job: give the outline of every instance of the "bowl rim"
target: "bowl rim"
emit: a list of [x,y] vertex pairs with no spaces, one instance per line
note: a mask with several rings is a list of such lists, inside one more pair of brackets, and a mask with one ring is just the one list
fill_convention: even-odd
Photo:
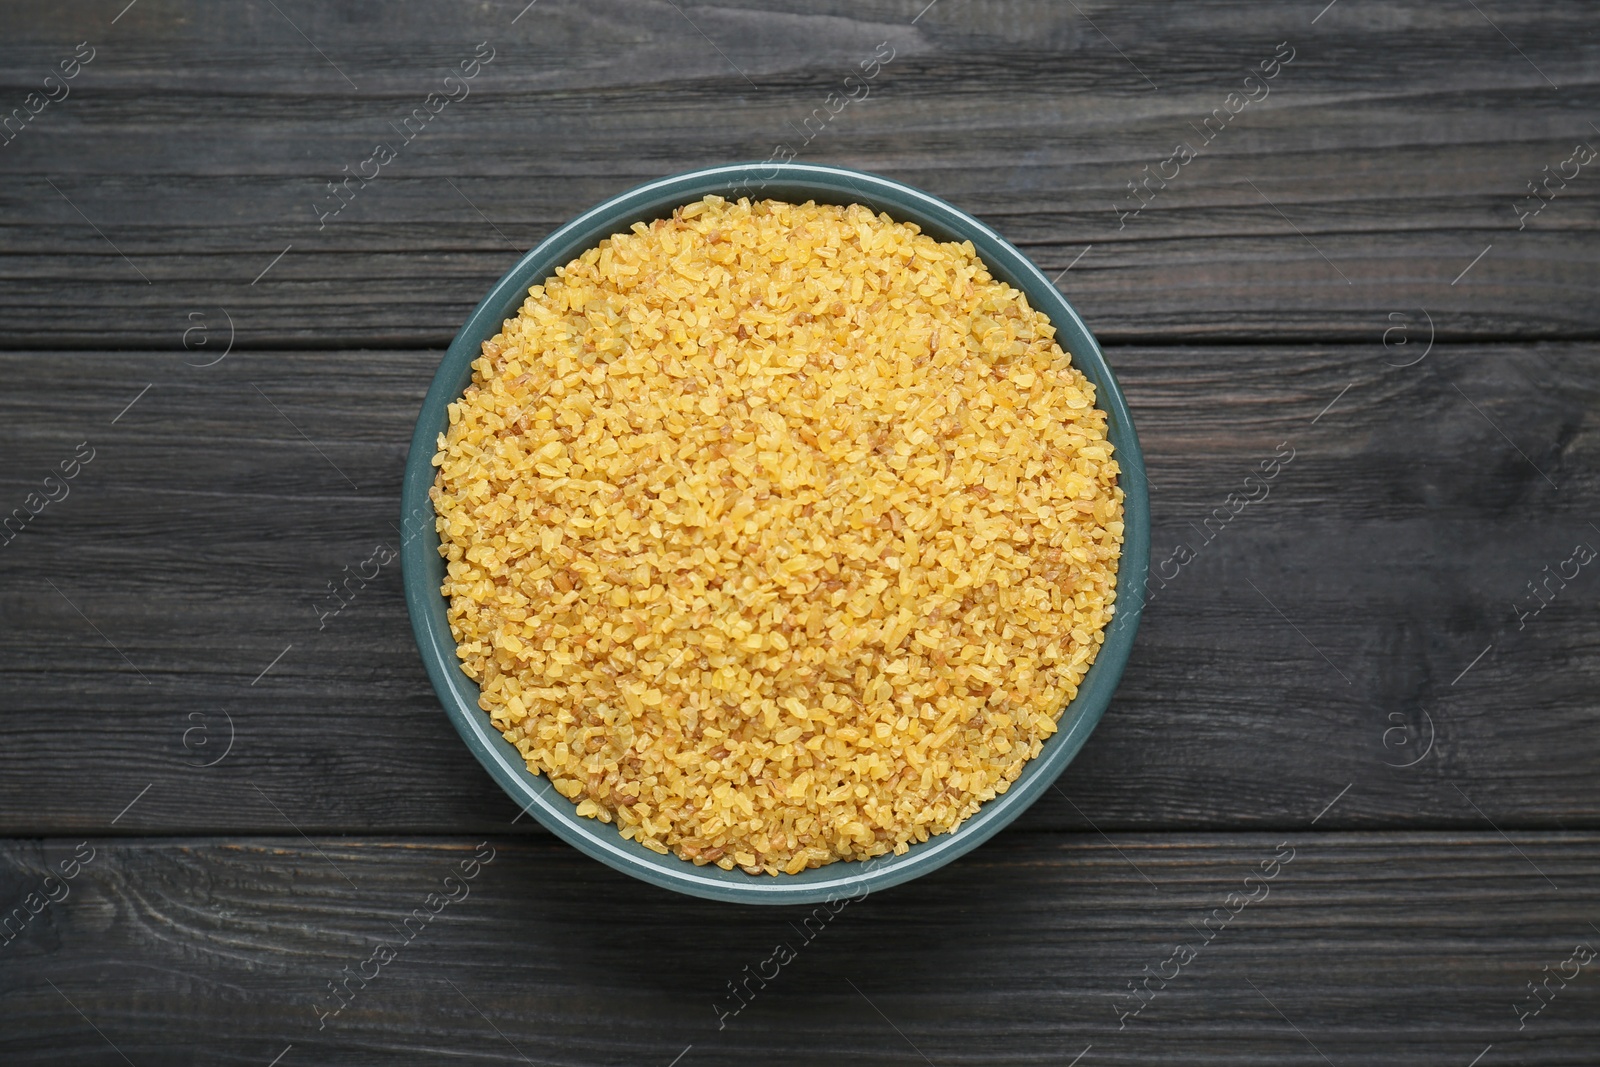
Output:
[[[932,871],[979,846],[1019,816],[1060,776],[1102,717],[1126,665],[1145,598],[1149,548],[1147,483],[1138,437],[1119,385],[1090,330],[1065,297],[1026,256],[983,222],[923,190],[873,173],[824,164],[768,161],[728,164],[674,174],[634,187],[583,212],[547,236],[505,273],[469,315],[442,358],[419,412],[405,466],[401,506],[401,577],[414,634],[433,688],[462,740],[508,796],[552,833],[592,858],[656,886],[707,899],[741,903],[808,904],[855,899]],[[460,669],[440,587],[444,571],[430,498],[438,436],[448,423],[448,405],[461,397],[481,347],[523,303],[529,288],[584,251],[635,222],[668,216],[674,207],[714,194],[842,204],[859,203],[917,225],[938,240],[970,240],[991,274],[1019,289],[1056,327],[1058,343],[1096,388],[1096,404],[1106,415],[1124,497],[1124,541],[1118,571],[1116,609],[1096,658],[1038,756],[1027,762],[1018,778],[953,830],[912,845],[905,855],[836,862],[793,875],[748,875],[653,852],[621,836],[616,825],[576,815],[576,804],[555,791],[547,776],[530,773],[521,755],[477,706],[478,687]]]

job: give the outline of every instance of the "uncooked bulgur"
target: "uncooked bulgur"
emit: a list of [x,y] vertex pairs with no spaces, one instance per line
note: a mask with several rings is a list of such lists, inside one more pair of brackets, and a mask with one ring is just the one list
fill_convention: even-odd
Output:
[[951,830],[1012,782],[1049,736],[1094,658],[1112,614],[1124,499],[1094,389],[1057,344],[1050,321],[985,269],[970,243],[943,243],[867,208],[709,198],[601,242],[539,285],[484,349],[439,441],[434,501],[458,655],[493,723],[584,815],[618,823],[621,833],[658,852],[771,874],[882,854]]

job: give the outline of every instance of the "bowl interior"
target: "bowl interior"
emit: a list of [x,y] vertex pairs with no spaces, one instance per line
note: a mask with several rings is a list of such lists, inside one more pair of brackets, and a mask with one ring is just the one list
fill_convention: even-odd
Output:
[[[402,567],[408,607],[427,671],[448,715],[472,752],[512,798],[553,833],[596,859],[656,885],[705,898],[752,903],[797,904],[851,898],[925,874],[979,845],[1014,819],[1056,780],[1099,721],[1123,672],[1144,600],[1149,544],[1147,489],[1139,443],[1119,387],[1087,327],[1050,281],[1025,257],[986,225],[927,193],[874,174],[815,164],[750,163],[711,168],[653,181],[598,206],[563,226],[518,262],[480,303],[452,342],[424,401],[408,456],[403,489]],[[932,837],[904,854],[862,862],[838,862],[794,875],[752,876],[658,854],[620,836],[615,825],[577,816],[574,804],[555,791],[547,778],[531,773],[515,747],[501,736],[477,704],[479,690],[460,668],[440,589],[445,575],[428,491],[432,484],[437,437],[448,424],[448,405],[464,394],[482,344],[522,305],[528,289],[601,240],[710,194],[838,204],[859,203],[919,227],[939,240],[970,240],[993,275],[1017,288],[1056,325],[1058,342],[1096,388],[1097,405],[1105,412],[1125,495],[1125,537],[1118,575],[1117,611],[1094,663],[1060,720],[1060,727],[1007,791],[986,803],[954,832]]]

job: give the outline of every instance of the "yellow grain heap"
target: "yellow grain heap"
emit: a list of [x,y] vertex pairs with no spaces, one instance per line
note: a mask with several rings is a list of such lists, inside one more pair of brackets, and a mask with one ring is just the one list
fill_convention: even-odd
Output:
[[866,208],[707,198],[650,225],[636,224],[556,271],[484,347],[439,444],[434,498],[457,652],[495,726],[578,808],[656,851],[770,875],[896,851],[951,829],[1010,784],[1039,749],[1094,658],[1112,614],[1124,499],[1093,388],[1056,343],[1050,321],[984,268],[970,244],[942,243]]

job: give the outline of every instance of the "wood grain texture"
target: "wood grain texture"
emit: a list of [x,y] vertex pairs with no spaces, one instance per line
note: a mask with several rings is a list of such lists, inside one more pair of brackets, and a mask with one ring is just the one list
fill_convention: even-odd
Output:
[[[921,0],[684,6],[655,0],[546,0],[518,15],[523,3],[360,5],[329,9],[298,2],[236,10],[145,0],[111,23],[119,5],[14,4],[0,52],[0,88],[12,108],[81,40],[98,50],[65,99],[50,105],[0,152],[0,305],[8,347],[176,347],[190,311],[229,310],[247,346],[441,346],[515,257],[584,208],[642,181],[705,164],[766,157],[785,142],[807,160],[860,166],[920,185],[989,221],[1055,276],[1092,326],[1107,340],[1377,340],[1388,312],[1429,310],[1445,338],[1596,338],[1600,206],[1593,166],[1547,192],[1553,199],[1521,229],[1516,205],[1584,141],[1600,144],[1600,43],[1584,3],[1452,5],[1345,0],[1318,16],[1318,4],[1162,3],[941,2],[916,18]],[[338,217],[321,227],[315,205],[414,109],[481,40],[496,50],[469,97],[444,109]],[[806,144],[804,123],[882,41],[895,50],[862,102],[846,106]],[[1242,107],[1132,220],[1128,185],[1202,135],[1208,115]],[[1257,104],[1227,102],[1281,41],[1293,54]]]
[[[1600,839],[1591,834],[1269,834],[1091,838],[1009,832],[955,864],[918,881],[824,910],[739,908],[688,900],[632,881],[551,840],[490,838],[473,880],[458,873],[483,839],[92,840],[93,862],[0,953],[0,1048],[12,1065],[143,1064],[357,1064],[440,1062],[571,1064],[806,1064],[838,1060],[876,1064],[1066,1064],[1091,1045],[1086,1064],[1465,1066],[1493,1045],[1480,1064],[1590,1065],[1600,1030],[1600,964],[1583,966],[1520,1031],[1517,1007],[1533,1005],[1527,985],[1561,969],[1579,943],[1595,950]],[[29,893],[74,845],[8,841],[0,849],[0,902]],[[337,1006],[328,984],[371,959],[380,941],[398,950],[320,1030],[318,1012]],[[1177,945],[1196,952],[1135,1016],[1117,995],[1149,971],[1172,976]],[[749,968],[771,978],[737,1015],[728,986]],[[795,954],[785,967],[763,966],[782,942]],[[431,893],[454,895],[457,904],[428,903]],[[438,917],[401,925],[423,907]]]
[[[1590,4],[1527,3],[953,0],[695,3],[637,0],[204,5],[191,0],[8,4],[0,48],[0,482],[0,558],[0,1062],[10,1065],[603,1064],[1338,1065],[1589,1067],[1600,1039],[1600,979],[1592,962],[1561,984],[1578,945],[1600,948],[1599,646],[1594,565],[1560,578],[1578,543],[1600,546],[1600,165],[1552,185],[1536,217],[1527,193],[1584,143],[1600,146],[1600,42]],[[397,536],[399,483],[412,424],[443,347],[493,280],[565,219],[637,183],[695,166],[768,156],[782,143],[803,159],[871,169],[925,188],[988,221],[1052,275],[1103,341],[1133,408],[1152,481],[1154,591],[1124,680],[1103,722],[1055,789],[996,840],[941,871],[826,914],[718,906],[651,889],[582,856],[524,819],[462,747],[427,687],[392,564],[333,616],[327,588]],[[366,160],[482,41],[494,58],[335,218],[327,183]],[[1129,184],[1169,160],[1259,64],[1286,48],[1294,59],[1133,216]],[[813,138],[802,129],[882,41],[895,58]],[[388,940],[399,954],[320,1030],[332,983]],[[95,51],[64,97],[21,120],[16,112],[82,41]],[[482,841],[496,850],[459,904],[435,904],[451,876]],[[797,955],[736,1014],[729,984],[761,972],[781,941]],[[82,841],[96,853],[68,885],[46,880]]]
[[[1022,819],[1024,829],[1304,828],[1340,790],[1350,789],[1318,828],[1600,829],[1590,770],[1600,755],[1600,636],[1594,617],[1595,567],[1584,568],[1535,616],[1528,582],[1545,580],[1584,541],[1600,548],[1596,348],[1591,344],[1438,345],[1413,367],[1425,336],[1402,346],[1392,346],[1125,347],[1108,350],[1136,417],[1153,485],[1155,591],[1123,682],[1105,719],[1060,785]],[[212,368],[186,367],[178,355],[143,353],[0,354],[0,375],[17,387],[0,398],[1,494],[15,507],[84,439],[98,451],[61,499],[0,551],[0,685],[10,701],[0,756],[0,828],[9,834],[236,832],[498,832],[516,810],[472,760],[443,716],[420,668],[394,565],[326,620],[328,587],[397,535],[399,484],[409,432],[437,352],[236,352]],[[1230,519],[1227,501],[1264,462],[1289,453],[1263,498]],[[1173,561],[1181,543],[1196,554],[1185,566]]]

